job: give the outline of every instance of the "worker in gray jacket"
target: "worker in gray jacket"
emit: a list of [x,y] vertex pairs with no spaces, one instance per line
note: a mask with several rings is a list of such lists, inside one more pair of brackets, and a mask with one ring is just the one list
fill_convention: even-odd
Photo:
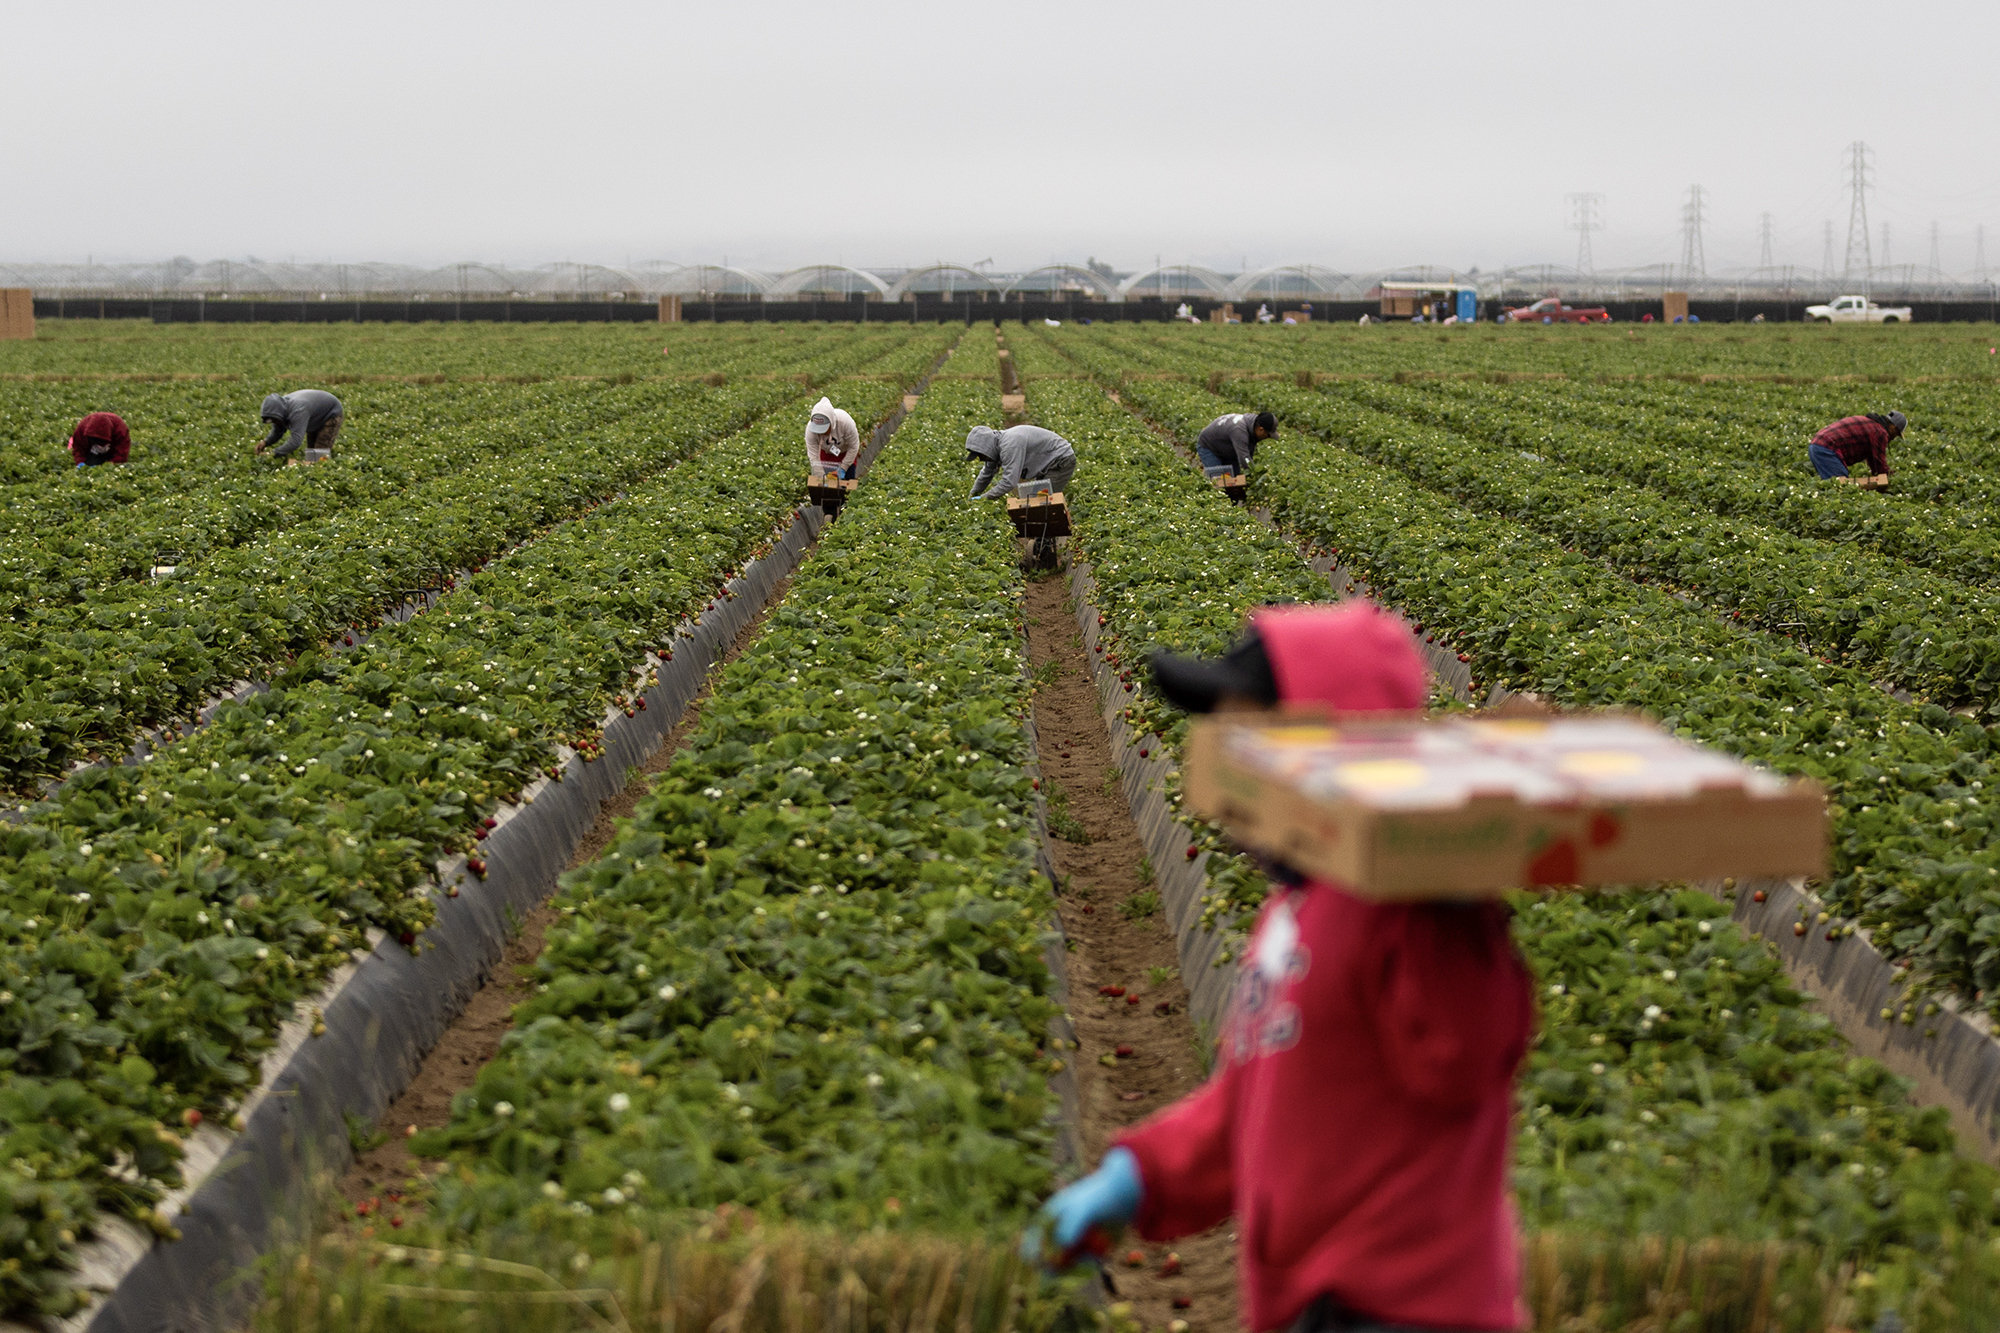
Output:
[[1198,454],[1204,469],[1227,468],[1233,475],[1245,475],[1259,442],[1277,436],[1277,423],[1272,413],[1229,413],[1217,418],[1201,431],[1198,438]]
[[1073,446],[1061,436],[1035,425],[1018,425],[1002,431],[986,426],[973,427],[966,440],[967,457],[983,464],[971,492],[971,499],[1002,499],[1013,494],[1020,481],[1048,480],[1052,491],[1063,492],[1077,467]]
[[289,432],[289,440],[273,452],[276,457],[286,457],[303,446],[313,449],[332,450],[344,420],[344,407],[339,399],[327,391],[308,389],[285,394],[271,394],[263,400],[260,416],[270,427],[268,435],[255,448],[259,455]]

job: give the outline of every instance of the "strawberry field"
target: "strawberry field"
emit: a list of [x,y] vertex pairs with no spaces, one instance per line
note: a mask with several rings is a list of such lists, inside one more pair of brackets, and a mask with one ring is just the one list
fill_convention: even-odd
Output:
[[[800,420],[824,392],[870,429],[931,381],[739,657],[716,669],[696,723],[603,852],[566,878],[510,1037],[410,1147],[437,1167],[421,1225],[451,1244],[527,1234],[587,1249],[607,1226],[727,1205],[843,1232],[1016,1233],[1059,1177],[1062,976],[1052,939],[1017,550],[999,508],[965,502],[964,433],[1002,417],[991,331],[929,326],[89,327],[59,324],[36,343],[0,346],[0,794],[0,1314],[61,1315],[79,1308],[74,1255],[115,1216],[169,1237],[191,1131],[230,1122],[290,1018],[312,1019],[327,979],[380,944],[422,955],[443,893],[478,893],[485,833],[633,712],[676,639],[788,525],[804,497]],[[1258,603],[1326,596],[1323,554],[1464,659],[1477,705],[1495,691],[1644,708],[1689,736],[1827,786],[1835,809],[1825,938],[1866,937],[1900,968],[1899,1022],[1919,1032],[1944,1008],[2000,1014],[2000,866],[1988,804],[2000,791],[2000,537],[2000,408],[1986,339],[1972,330],[1215,328],[1127,325],[1006,330],[1028,418],[1076,444],[1071,558],[1088,563],[1126,725],[1148,747],[1177,748],[1184,720],[1151,694],[1142,664],[1153,646],[1219,652]],[[1543,986],[1540,1036],[1522,1080],[1515,1175],[1524,1222],[1547,1235],[1778,1244],[1848,1311],[1939,1309],[1992,1267],[2000,1176],[1882,1066],[1859,1056],[1716,896],[1677,885],[1622,895],[1520,896],[1515,931]],[[1886,496],[1815,482],[1803,441],[1832,417],[1895,406],[1913,419]],[[261,395],[316,383],[342,395],[350,420],[333,460],[292,468],[249,457]],[[1187,458],[1196,432],[1223,411],[1273,410],[1284,432],[1257,452],[1248,507],[1231,505]],[[1263,886],[1215,829],[1195,829],[1188,855],[1207,854],[1206,925],[1239,930]],[[134,426],[133,464],[72,472],[60,441],[89,410],[118,410]]]

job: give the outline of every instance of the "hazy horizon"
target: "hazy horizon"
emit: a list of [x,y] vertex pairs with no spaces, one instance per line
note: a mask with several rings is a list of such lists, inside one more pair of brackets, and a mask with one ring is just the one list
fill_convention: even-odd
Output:
[[1598,269],[1678,261],[1687,186],[1704,186],[1706,265],[1720,271],[1759,262],[1759,214],[1772,213],[1774,263],[1819,267],[1826,220],[1845,255],[1847,143],[1869,142],[1877,187],[1867,200],[1875,262],[1888,224],[1891,263],[1927,263],[1933,222],[1946,271],[1973,268],[1976,228],[1988,224],[1986,264],[2000,260],[2000,110],[1984,95],[2000,12],[1971,4],[1690,6],[1644,14],[1564,2],[1518,14],[1452,0],[1416,11],[1274,2],[1219,8],[1182,4],[943,11],[898,1],[827,16],[787,0],[724,8],[593,3],[551,12],[519,3],[394,6],[375,0],[301,12],[208,0],[169,10],[118,1],[92,10],[17,7],[8,18],[18,56],[0,106],[15,131],[0,147],[0,258],[11,262],[152,261],[172,257],[397,263],[720,262],[773,270],[822,261],[899,267],[938,258],[1010,269],[1097,257],[1124,271],[1183,261],[1228,270],[1307,260],[1350,272],[1421,263],[1483,268],[1575,260],[1566,194],[1603,194]]

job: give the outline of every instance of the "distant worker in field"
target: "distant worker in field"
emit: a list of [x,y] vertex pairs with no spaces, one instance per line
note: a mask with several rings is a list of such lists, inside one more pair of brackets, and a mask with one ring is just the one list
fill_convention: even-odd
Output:
[[854,478],[861,446],[858,428],[851,414],[834,406],[828,397],[822,397],[813,407],[805,429],[805,442],[810,471],[818,473],[834,473],[845,481]]
[[1066,439],[1037,425],[1020,425],[1001,430],[981,425],[970,430],[965,443],[968,459],[983,463],[971,492],[971,499],[1003,499],[1013,494],[1022,481],[1049,481],[1052,492],[1063,493],[1076,470],[1077,461],[1074,448]]
[[131,445],[129,429],[121,416],[110,412],[94,412],[82,418],[66,442],[77,468],[109,464],[123,464],[128,461]]
[[1191,306],[1188,302],[1182,301],[1177,308],[1174,317],[1175,321],[1184,321],[1194,323],[1199,322],[1195,315]]
[[1217,418],[1202,430],[1198,436],[1197,451],[1204,469],[1227,468],[1232,475],[1245,475],[1259,443],[1276,436],[1279,429],[1274,415],[1268,412],[1227,414]]
[[1858,465],[1866,468],[1864,475],[1878,485],[1885,484],[1889,473],[1887,458],[1888,445],[1903,434],[1908,420],[1899,410],[1887,414],[1875,413],[1845,417],[1826,426],[1812,437],[1808,450],[1809,459],[1819,478],[1855,482],[1851,469]]
[[323,390],[305,389],[286,394],[271,394],[264,399],[260,411],[261,419],[270,425],[269,433],[255,448],[259,455],[289,434],[284,444],[272,451],[275,457],[287,457],[302,447],[331,451],[344,422],[344,406],[337,397]]
[[[1318,1333],[1414,1333],[1418,1330],[1511,1330],[1525,1327],[1511,1172],[1515,1077],[1533,1035],[1532,978],[1510,935],[1509,910],[1502,902],[1376,901],[1272,863],[1272,888],[1250,938],[1208,1082],[1119,1136],[1095,1172],[1053,1195],[1023,1249],[1067,1264],[1129,1223],[1148,1241],[1169,1242],[1235,1218],[1242,1318],[1247,1329]],[[1226,657],[1203,660],[1156,653],[1151,667],[1163,697],[1191,713],[1313,704],[1340,716],[1416,716],[1427,701],[1425,670],[1409,630],[1370,603],[1265,608]]]

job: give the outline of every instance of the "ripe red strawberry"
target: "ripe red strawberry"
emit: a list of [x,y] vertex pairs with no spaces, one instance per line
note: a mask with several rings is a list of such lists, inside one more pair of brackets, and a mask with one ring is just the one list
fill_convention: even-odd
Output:
[[1129,1250],[1124,1260],[1128,1266],[1135,1268],[1144,1266],[1146,1262],[1146,1257],[1143,1252],[1137,1249]]
[[1180,1274],[1183,1266],[1180,1256],[1174,1252],[1170,1252],[1161,1265],[1160,1272],[1162,1276],[1174,1276]]
[[1461,662],[1469,662],[1469,655],[1462,652],[1458,654],[1458,660]]
[[1805,935],[1807,931],[1806,925],[1803,921],[1795,922],[1794,929],[1795,936],[1801,937]]
[[1172,1308],[1179,1309],[1187,1309],[1191,1307],[1192,1302],[1190,1297],[1184,1296],[1178,1296],[1172,1299]]
[[488,835],[488,831],[485,827],[474,830],[474,837],[478,840],[484,840]]
[[1753,892],[1753,901],[1763,904],[1767,899],[1767,892],[1761,888]]
[[408,931],[404,931],[399,933],[397,941],[405,947],[412,946],[416,941],[416,936],[414,932]]
[[1134,1048],[1129,1044],[1120,1044],[1115,1049],[1115,1054],[1121,1058],[1126,1058],[1131,1056],[1135,1053]]
[[1130,1006],[1137,1006],[1140,1002],[1140,997],[1136,994],[1126,995],[1126,1003]]
[[354,646],[355,640],[352,634],[349,634],[344,637],[344,642],[345,646]]
[[490,830],[496,828],[498,822],[496,817],[488,816],[483,819],[482,826],[486,829]]
[[1111,997],[1119,997],[1126,994],[1126,989],[1123,985],[1108,984],[1100,986],[1098,993],[1102,996]]
[[1139,752],[1142,759],[1150,757],[1150,749],[1148,748],[1142,747]]
[[1133,689],[1133,685],[1129,681],[1124,684],[1123,688],[1125,692],[1130,693]]
[[182,1123],[189,1129],[194,1129],[202,1123],[203,1114],[199,1109],[189,1108],[182,1113]]
[[642,695],[637,701],[637,705],[638,709],[643,710],[647,708],[647,699]]
[[1186,857],[1190,860],[1196,859],[1200,853],[1199,846],[1190,844],[1186,850]]

